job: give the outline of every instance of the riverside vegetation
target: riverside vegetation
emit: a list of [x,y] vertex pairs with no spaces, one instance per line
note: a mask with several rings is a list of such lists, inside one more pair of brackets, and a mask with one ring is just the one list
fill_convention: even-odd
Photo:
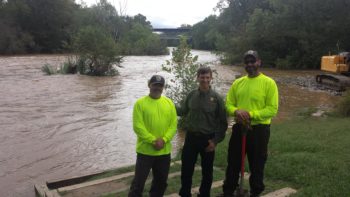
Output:
[[40,0],[33,1],[29,0],[9,0],[7,1],[0,1],[0,28],[2,32],[0,35],[0,54],[10,55],[15,54],[40,53],[68,53],[73,54],[58,68],[48,65],[44,65],[42,69],[46,74],[72,74],[76,73],[101,76],[117,74],[117,67],[121,61],[123,55],[161,55],[168,54],[165,42],[161,41],[158,35],[152,33],[152,27],[150,22],[143,15],[127,16],[122,8],[118,13],[115,7],[106,0],[100,0],[95,5],[88,7],[83,4],[78,4],[70,0],[56,0],[52,1]]
[[321,55],[336,54],[342,51],[350,51],[350,36],[348,36],[350,29],[350,11],[350,5],[349,1],[343,0],[310,0],[306,1],[302,0],[219,0],[216,8],[219,14],[208,16],[206,19],[192,26],[192,35],[193,47],[197,49],[214,50],[222,52],[224,56],[223,61],[228,64],[235,64],[241,61],[242,53],[250,49],[257,50],[265,66],[274,66],[279,68],[292,69],[315,69],[319,68]]
[[[350,196],[350,190],[348,186],[350,180],[350,156],[347,151],[350,147],[349,143],[350,137],[349,128],[349,117],[342,116],[338,111],[333,111],[328,116],[320,117],[311,117],[310,114],[302,113],[295,113],[292,119],[284,122],[273,123],[269,146],[269,156],[266,167],[265,178],[266,190],[264,194],[286,187],[292,187],[298,191],[293,196],[307,197],[312,196]],[[229,130],[224,141],[217,146],[214,167],[214,182],[219,181],[223,179],[225,170],[228,144],[231,134]],[[166,195],[178,192],[180,181],[180,173],[169,178]],[[134,167],[130,166],[125,168],[110,171],[103,175],[95,178],[109,177],[114,175],[132,171]],[[201,174],[200,170],[195,170],[193,181],[193,187],[198,187],[200,183]],[[127,187],[125,190],[101,195],[105,197],[120,196],[120,197],[127,196]],[[170,173],[173,174],[180,171],[182,165],[174,163],[171,167]],[[222,192],[220,186],[212,189],[211,194],[214,196]],[[146,182],[144,195],[147,196],[151,182]],[[128,177],[120,180],[126,184],[130,184],[132,177]],[[179,160],[180,152],[173,160],[175,161]],[[248,190],[248,181],[245,185]],[[196,163],[200,165],[200,160]],[[249,171],[246,165],[246,171]]]
[[[286,187],[291,187],[297,190],[297,193],[293,195],[306,197],[313,196],[350,196],[350,190],[348,186],[350,180],[350,155],[348,154],[350,137],[349,129],[350,107],[350,92],[342,96],[342,98],[333,111],[327,112],[325,116],[317,117],[310,116],[316,109],[295,109],[296,113],[292,114],[293,117],[289,120],[272,124],[271,134],[269,146],[269,156],[266,167],[265,176],[266,190],[264,194]],[[231,133],[229,129],[223,142],[219,144],[216,150],[216,156],[214,164],[214,181],[222,181],[225,171],[228,145]],[[180,185],[180,173],[181,165],[175,162],[175,164],[171,166],[166,195],[170,194],[177,193]],[[104,174],[92,179],[97,179],[133,171],[133,165],[123,168],[109,171]],[[103,194],[104,197],[117,196],[127,196],[128,186],[124,190]],[[193,187],[198,187],[200,183],[201,174],[200,170],[195,170],[193,178]],[[212,189],[213,196],[222,192],[220,186]],[[131,182],[132,176],[119,180],[127,185]],[[143,194],[147,197],[150,185],[150,182],[146,182],[146,187]],[[177,52],[186,51],[186,45],[183,43]],[[172,161],[180,160],[180,153]],[[176,59],[178,53],[173,53],[173,59]],[[245,170],[249,172],[248,165]],[[188,53],[184,52],[187,56],[190,57]],[[197,164],[200,165],[200,158]],[[248,182],[244,185],[248,187]],[[170,89],[172,92],[176,89]]]
[[1,31],[0,38],[0,54],[10,54],[43,53],[67,53],[72,52],[72,44],[77,34],[89,26],[99,30],[109,36],[114,42],[118,44],[118,52],[122,55],[154,55],[167,54],[165,43],[162,43],[158,36],[152,33],[152,28],[151,23],[147,21],[146,17],[140,14],[133,16],[124,15],[125,10],[121,9],[118,12],[115,7],[106,0],[102,0],[96,1],[96,4],[89,7],[83,4],[78,4],[74,1],[70,0],[55,0],[51,1],[41,0],[6,0],[8,1],[0,0],[0,27]]
[[166,95],[173,100],[173,102],[177,104],[181,104],[184,100],[189,92],[197,87],[196,77],[197,69],[206,65],[198,63],[198,56],[194,56],[192,55],[190,46],[187,44],[186,37],[181,37],[179,46],[172,51],[172,56],[171,60],[167,60],[165,64],[162,65],[162,70],[163,70],[173,75],[174,79],[170,81],[172,83],[167,85]]

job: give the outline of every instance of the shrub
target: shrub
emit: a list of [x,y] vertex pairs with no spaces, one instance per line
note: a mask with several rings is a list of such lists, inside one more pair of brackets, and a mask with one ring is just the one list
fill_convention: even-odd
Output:
[[52,75],[57,73],[55,69],[53,68],[52,67],[52,66],[48,64],[44,64],[46,65],[42,66],[41,70],[48,75]]
[[77,64],[73,57],[68,57],[66,62],[65,62],[60,66],[59,71],[60,74],[76,74],[77,72]]
[[82,74],[101,76],[110,75],[115,75],[118,73],[114,65],[118,66],[122,59],[122,57],[118,56],[118,49],[116,44],[114,40],[111,36],[106,33],[95,27],[87,27],[80,30],[74,38],[73,45],[73,50],[78,54],[77,61],[78,71]]
[[197,87],[196,76],[197,71],[199,67],[204,66],[203,64],[197,63],[198,55],[193,57],[190,51],[191,50],[189,46],[186,41],[186,37],[181,37],[180,41],[180,45],[176,48],[174,48],[172,52],[172,56],[171,60],[167,60],[166,63],[162,65],[162,70],[172,74],[176,80],[171,80],[172,84],[167,87],[166,95],[170,98],[177,104],[181,104],[184,100],[189,92]]

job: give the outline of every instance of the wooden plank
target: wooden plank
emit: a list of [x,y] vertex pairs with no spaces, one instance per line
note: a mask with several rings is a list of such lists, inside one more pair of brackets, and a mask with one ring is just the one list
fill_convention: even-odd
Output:
[[287,188],[283,188],[279,190],[277,190],[273,192],[267,194],[261,197],[287,197],[297,192],[298,191],[292,188],[286,187]]
[[[211,187],[212,189],[214,188],[221,187],[223,184],[223,180],[221,180],[213,182]],[[197,187],[195,187],[191,189],[191,194],[198,194],[199,192],[199,186]],[[178,197],[180,196],[176,193],[171,193],[173,194],[166,195],[163,197]],[[249,178],[249,173],[245,173],[244,178],[246,180],[250,179]],[[200,170],[200,167],[199,168]]]
[[[217,181],[213,182],[211,187],[212,189],[215,188],[219,187],[223,185],[223,181],[221,180],[219,181]],[[191,189],[191,193],[194,194],[199,193],[199,187],[195,187]],[[178,197],[180,196],[176,193],[171,193],[173,194],[165,195],[163,196],[165,197]]]
[[58,188],[67,186],[81,183],[86,181],[92,178],[92,177],[100,175],[106,172],[107,171],[101,171],[103,172],[99,172],[92,174],[81,176],[77,176],[66,179],[62,179],[53,181],[49,181],[46,183],[49,189],[56,189]]
[[[79,189],[86,187],[89,187],[95,185],[106,183],[113,181],[117,181],[117,180],[131,176],[135,175],[134,174],[134,172],[128,172],[130,173],[125,173],[123,174],[105,178],[87,182],[79,184],[58,188],[59,193],[63,192],[67,192]],[[168,177],[171,178],[181,175],[181,172],[180,172],[169,173]],[[124,188],[120,188],[118,191],[126,190],[130,187],[128,186]],[[195,170],[199,170],[202,168],[198,167],[195,167]]]
[[48,189],[47,185],[43,184],[39,185],[40,184],[35,184],[34,187],[36,197],[45,197],[45,191],[49,191],[49,189]]
[[134,174],[134,172],[130,172],[126,173],[110,177],[99,179],[82,183],[68,186],[63,187],[59,188],[58,189],[59,192],[67,192],[78,189],[85,187],[89,187],[89,186],[101,184],[109,182],[118,180],[126,177],[133,176]]
[[[51,181],[50,181],[46,183],[49,189],[55,189],[64,187],[68,186],[82,183],[94,177],[95,176],[101,175],[109,171],[116,170],[119,168],[115,168],[117,169],[113,169],[106,171],[102,171],[87,175],[81,176],[77,176],[67,179],[62,179]],[[181,164],[181,162],[179,163],[179,161],[175,161],[171,163],[171,165],[178,164]],[[130,172],[126,173],[124,174],[127,174],[132,173]],[[127,167],[129,166],[125,166],[123,167]]]
[[[60,192],[63,192],[78,189],[83,187],[92,186],[90,185],[100,184],[112,181],[115,181],[120,179],[129,177],[134,175],[134,171],[130,172],[129,172],[113,176],[96,180],[87,182],[80,183],[78,184],[70,185],[58,188],[59,193]],[[172,165],[176,164],[179,162],[177,161],[173,162],[172,161]],[[170,174],[169,176],[171,176]]]
[[105,183],[96,185],[93,185],[86,187],[70,191],[63,194],[62,192],[62,196],[65,197],[100,197],[104,195],[105,194],[109,194],[113,192],[113,193],[120,190],[120,189],[129,188],[129,186],[124,182],[109,182]]

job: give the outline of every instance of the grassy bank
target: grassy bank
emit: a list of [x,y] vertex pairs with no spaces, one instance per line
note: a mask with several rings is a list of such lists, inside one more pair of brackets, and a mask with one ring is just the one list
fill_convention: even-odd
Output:
[[[327,118],[300,118],[286,122],[272,125],[269,147],[269,157],[266,166],[266,173],[265,177],[266,183],[266,189],[265,193],[278,188],[289,186],[299,191],[293,196],[350,196],[350,156],[349,152],[350,148],[350,118],[335,118],[329,117]],[[227,144],[229,137],[228,135],[224,142],[218,148],[215,166],[225,167]]]
[[[334,117],[320,118],[306,118],[298,117],[286,122],[272,124],[269,148],[269,157],[266,165],[265,178],[266,189],[264,194],[286,187],[292,187],[298,191],[292,196],[303,196],[307,197],[314,196],[350,196],[350,156],[349,152],[350,148],[350,118],[338,118]],[[225,172],[228,142],[231,134],[227,134],[225,140],[217,148],[214,172],[214,182],[223,180]],[[180,174],[181,164],[176,162],[171,167],[166,194],[177,193],[180,187]],[[112,196],[127,196],[129,186],[133,177],[131,175],[118,181],[126,184],[122,191],[102,194],[103,197]],[[134,167],[130,166],[125,168],[110,171],[99,177],[93,179],[100,179],[100,178],[133,171]],[[193,187],[198,187],[201,179],[201,170],[196,168],[193,179]],[[150,178],[146,184],[144,196],[148,196],[151,180]],[[212,196],[221,193],[221,186],[212,189]],[[247,180],[245,186],[248,187]],[[179,160],[178,156],[175,160]]]

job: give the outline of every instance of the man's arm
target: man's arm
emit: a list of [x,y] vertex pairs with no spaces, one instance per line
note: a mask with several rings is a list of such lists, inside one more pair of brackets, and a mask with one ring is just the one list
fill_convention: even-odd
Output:
[[225,105],[221,97],[217,94],[217,99],[218,103],[217,104],[216,115],[218,118],[217,126],[216,130],[214,134],[214,138],[209,140],[208,141],[208,145],[206,148],[206,152],[211,152],[215,150],[217,144],[221,142],[224,139],[228,125],[227,123],[227,119]]
[[175,134],[177,129],[177,116],[175,106],[170,100],[171,104],[171,117],[169,123],[169,127],[165,133],[163,137],[157,138],[154,144],[154,148],[157,150],[161,150],[165,145],[167,142],[171,141]]
[[235,88],[234,84],[233,83],[229,90],[226,97],[226,103],[225,105],[227,114],[230,116],[235,116],[235,111],[239,109],[236,106]]
[[176,109],[177,116],[186,116],[189,111],[188,103],[190,98],[192,94],[192,92],[190,93],[186,96],[185,100],[181,101],[181,104],[179,105],[175,105]]
[[233,83],[233,84],[229,90],[226,97],[226,106],[225,104],[226,110],[228,115],[231,116],[235,117],[235,121],[239,123],[246,122],[247,122],[250,120],[250,116],[249,112],[241,109],[238,109],[237,104],[235,93],[236,89],[236,83]]
[[218,103],[217,113],[218,119],[217,131],[215,132],[215,136],[213,141],[216,145],[217,144],[223,140],[225,136],[228,125],[227,120],[225,105],[222,98],[218,95],[217,97]]
[[177,115],[175,107],[173,103],[172,102],[171,119],[169,125],[169,127],[162,139],[164,140],[164,143],[168,143],[166,142],[171,141],[175,134],[177,129]]
[[133,128],[136,135],[142,140],[148,143],[149,143],[153,144],[156,139],[156,137],[149,132],[146,128],[144,124],[142,113],[143,115],[142,110],[139,102],[136,102],[134,106],[133,113]]

